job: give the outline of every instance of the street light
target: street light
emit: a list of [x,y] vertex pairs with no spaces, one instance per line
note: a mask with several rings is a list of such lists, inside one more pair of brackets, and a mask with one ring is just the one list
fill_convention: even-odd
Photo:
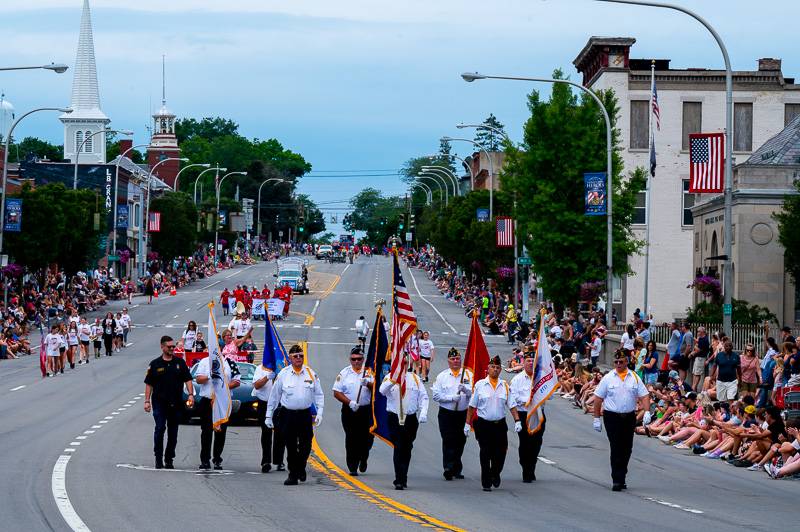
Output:
[[467,161],[459,156],[454,154],[449,154],[445,155],[440,153],[441,154],[428,155],[427,158],[433,160],[438,160],[444,157],[452,157],[460,161],[462,164],[468,171],[470,175],[470,191],[474,190],[474,183],[475,175],[471,165],[467,163]]
[[410,183],[409,190],[413,190],[416,187],[425,193],[426,205],[430,206],[432,202],[432,193],[430,189],[423,183],[419,182]]
[[427,165],[422,167],[423,171],[439,172],[448,178],[453,186],[454,190],[454,196],[460,196],[460,191],[457,185],[457,176],[448,168],[443,166],[435,165]]
[[267,183],[273,181],[277,182],[286,183],[287,180],[276,178],[270,178],[263,181],[259,187],[258,191],[257,202],[257,229],[259,236],[260,241],[261,229],[261,225],[260,218],[261,212],[260,208],[262,187]]
[[[438,178],[442,178],[436,174],[420,174],[416,176],[415,175],[415,179],[429,179],[436,183],[440,190],[444,192],[444,196],[445,206],[447,206],[449,202],[448,193],[448,189],[446,185],[443,188],[442,183]],[[441,194],[440,196],[440,203],[441,201]]]
[[219,218],[220,192],[222,183],[223,183],[224,179],[232,175],[247,175],[247,172],[231,172],[226,174],[217,182],[216,187],[216,210],[215,231],[214,256],[214,265],[216,268],[218,261],[218,240]]
[[482,79],[495,79],[551,83],[563,83],[576,87],[593,98],[601,110],[606,126],[607,156],[607,189],[606,193],[607,203],[607,273],[606,277],[607,287],[607,310],[611,307],[613,275],[613,240],[612,207],[613,188],[612,173],[612,156],[613,152],[612,139],[612,127],[610,118],[606,109],[599,97],[591,90],[577,83],[564,79],[534,78],[526,77],[492,76],[475,72],[461,74],[462,79],[469,82]]
[[226,172],[228,168],[223,168],[218,166],[213,168],[210,168],[201,172],[197,177],[195,181],[194,186],[193,200],[196,206],[197,204],[197,186],[198,182],[202,175],[210,171],[216,171],[218,176],[219,171]]
[[177,192],[178,188],[178,184],[180,175],[186,170],[193,167],[202,167],[207,169],[211,167],[211,163],[197,163],[195,164],[191,164],[186,166],[179,170],[175,178],[173,186],[173,190]]
[[[116,255],[117,243],[117,216],[118,188],[119,170],[120,164],[124,157],[131,151],[138,148],[147,147],[149,144],[139,144],[141,145],[136,145],[129,148],[119,155],[117,159],[115,171],[114,197],[113,204],[113,232],[112,251],[112,255]],[[119,272],[117,272],[117,273],[119,277]]]
[[22,70],[39,69],[43,69],[50,70],[54,72],[59,74],[63,73],[67,71],[69,67],[64,64],[60,64],[52,63],[48,65],[35,66],[13,67],[0,67],[0,71]]
[[148,233],[149,227],[149,214],[150,192],[150,187],[154,171],[161,165],[167,162],[174,161],[188,162],[189,158],[165,158],[151,167],[148,174],[146,186],[145,215],[142,221],[142,231],[140,231],[140,253],[139,258],[141,259],[144,255],[144,260],[139,260],[142,265],[141,277],[144,275],[144,266],[146,265],[147,247],[149,243]]
[[77,147],[74,159],[73,191],[77,189],[78,175],[78,161],[79,155],[83,148],[86,142],[93,138],[93,137],[102,133],[115,133],[127,136],[133,135],[133,131],[123,130],[119,130],[103,129],[86,136],[83,140]]
[[452,141],[461,141],[470,143],[481,151],[486,154],[489,165],[489,221],[493,220],[493,186],[494,180],[493,176],[494,172],[492,159],[488,151],[484,147],[472,140],[463,138],[456,138],[445,136],[440,140],[449,142]]
[[689,15],[702,24],[712,35],[719,47],[722,54],[725,66],[726,95],[725,114],[726,121],[725,132],[724,187],[724,254],[727,256],[723,279],[724,290],[723,295],[723,331],[728,334],[732,334],[732,315],[726,314],[725,309],[731,309],[733,288],[732,255],[732,170],[733,150],[731,140],[731,135],[733,128],[733,93],[732,71],[728,51],[721,37],[708,21],[696,13],[685,7],[667,3],[636,0],[600,0],[598,1],[663,8],[675,10]]
[[5,205],[8,171],[8,157],[10,140],[14,130],[19,123],[26,117],[34,113],[42,111],[56,111],[64,113],[70,113],[74,111],[70,108],[62,108],[46,107],[31,110],[22,115],[12,124],[5,137],[3,161],[2,188],[0,206],[0,252],[2,254],[3,246],[5,211]]

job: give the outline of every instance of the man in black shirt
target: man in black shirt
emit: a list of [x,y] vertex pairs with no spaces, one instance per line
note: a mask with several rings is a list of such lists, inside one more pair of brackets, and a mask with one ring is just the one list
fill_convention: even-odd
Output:
[[[188,405],[192,405],[194,401],[192,381],[192,377],[184,360],[173,355],[175,344],[173,339],[168,336],[163,336],[160,342],[162,355],[150,362],[145,379],[145,397],[144,410],[149,413],[152,409],[155,422],[154,443],[155,465],[156,469],[166,468],[173,469],[173,462],[177,440],[179,418],[183,408],[183,389],[185,383],[188,390]],[[167,447],[165,453],[163,442],[165,430],[167,431]]]

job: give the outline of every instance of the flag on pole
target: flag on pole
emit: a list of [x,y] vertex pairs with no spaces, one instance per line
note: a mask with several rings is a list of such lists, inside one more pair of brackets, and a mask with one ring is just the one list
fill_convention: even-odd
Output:
[[650,122],[650,173],[653,178],[655,176],[656,164],[656,155],[653,123],[660,132],[660,109],[658,99],[655,77],[655,61],[653,61],[651,67],[651,110],[652,116]]
[[392,383],[399,385],[401,398],[405,393],[405,379],[408,361],[405,355],[404,347],[416,330],[417,323],[409,295],[400,270],[397,249],[392,252],[393,258],[393,305],[391,335],[391,356],[390,379]]
[[387,398],[377,390],[389,370],[389,342],[383,322],[382,309],[379,307],[376,314],[375,324],[372,330],[364,367],[372,370],[374,377],[374,382],[372,394],[372,407],[373,421],[370,432],[391,446],[388,427]]
[[540,320],[537,350],[534,362],[534,376],[531,388],[531,395],[525,407],[528,412],[526,423],[528,433],[532,434],[540,430],[545,417],[542,408],[545,403],[559,387],[558,381],[549,345],[546,340],[545,327],[545,321],[542,316]]
[[503,248],[514,247],[514,233],[513,220],[509,217],[496,217],[496,247]]
[[689,135],[690,180],[689,193],[718,193],[723,191],[724,177],[724,133],[698,133]]
[[263,366],[276,372],[276,373],[288,365],[288,356],[286,351],[270,317],[269,313],[265,313],[265,331],[264,348],[262,362]]
[[161,212],[150,212],[148,216],[148,232],[160,232],[160,220]]
[[[484,340],[478,319],[478,312],[473,312],[472,321],[463,362],[463,367],[470,370],[473,374],[473,390],[475,383],[487,376],[489,360],[490,356]],[[466,420],[470,423],[473,420]]]
[[220,351],[217,327],[213,312],[214,303],[212,301],[208,306],[209,310],[208,333],[208,348],[209,354],[208,375],[212,388],[212,426],[215,431],[219,431],[221,425],[227,422],[230,416],[232,403],[229,385],[229,378],[224,370],[223,364],[227,364]]

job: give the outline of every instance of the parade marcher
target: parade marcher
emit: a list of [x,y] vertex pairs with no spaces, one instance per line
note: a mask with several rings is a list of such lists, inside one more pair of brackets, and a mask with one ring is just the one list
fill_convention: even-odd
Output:
[[75,355],[79,348],[80,342],[79,337],[78,324],[74,321],[70,320],[67,335],[67,359],[71,369],[75,369]]
[[54,376],[58,373],[60,360],[60,354],[59,349],[61,340],[59,333],[59,325],[52,325],[50,332],[45,338],[45,344],[47,360],[47,376]]
[[91,334],[90,336],[93,343],[93,350],[95,358],[100,358],[101,354],[103,328],[99,317],[97,317],[91,327]]
[[355,323],[355,328],[357,335],[358,341],[360,345],[362,352],[366,349],[366,339],[369,333],[369,326],[364,316],[362,314]]
[[195,346],[197,339],[197,325],[194,320],[190,320],[187,325],[187,329],[183,332],[182,337],[184,343],[184,347],[185,351],[190,352],[195,351]]
[[430,335],[429,331],[425,331],[418,343],[419,344],[420,366],[420,372],[423,382],[428,382],[428,376],[430,371],[430,367],[434,357],[435,351],[435,347],[433,343],[430,339]]
[[58,333],[59,339],[59,372],[63,375],[66,363],[67,337],[67,331],[65,323],[61,323],[59,327]]
[[275,447],[278,448],[278,435],[276,431],[265,424],[268,401],[272,390],[275,377],[274,371],[259,364],[256,368],[253,377],[253,386],[252,395],[257,398],[257,408],[258,422],[261,428],[260,443],[262,452],[261,459],[261,469],[262,473],[267,473],[272,469],[273,455],[273,437],[275,437]]
[[[487,377],[476,383],[469,404],[467,419],[474,419],[472,424],[480,448],[481,484],[484,491],[491,491],[492,487],[499,488],[501,481],[500,475],[503,469],[508,446],[506,415],[506,410],[510,410],[515,420],[515,432],[519,433],[523,429],[515,406],[512,402],[509,384],[498,377],[503,367],[499,356],[495,356],[489,361]],[[464,434],[468,434],[471,426],[465,423]],[[474,413],[478,414],[473,418]]]
[[122,314],[118,312],[115,316],[115,321],[113,342],[115,351],[120,352],[124,344],[124,330],[122,324]]
[[620,491],[627,488],[626,479],[628,464],[632,450],[634,432],[637,418],[637,404],[640,399],[644,413],[643,420],[644,425],[650,424],[651,419],[649,394],[642,380],[632,371],[627,369],[627,359],[623,351],[619,351],[615,354],[614,369],[604,376],[593,393],[601,400],[594,400],[594,417],[593,426],[596,431],[601,432],[601,405],[603,410],[602,414],[610,447],[610,460],[612,473],[613,491]]
[[369,432],[372,424],[372,412],[370,407],[374,377],[370,369],[364,370],[364,355],[360,347],[356,346],[350,352],[350,365],[340,371],[333,385],[334,397],[342,403],[341,416],[342,425],[345,433],[346,462],[350,476],[358,476],[359,471],[363,473],[367,470],[367,464],[370,450],[375,437]]
[[395,476],[393,484],[396,490],[402,490],[407,488],[407,476],[411,455],[419,424],[427,422],[427,416],[429,401],[428,395],[420,378],[412,372],[410,365],[405,380],[405,393],[402,399],[402,411],[405,417],[404,424],[400,426],[399,415],[401,411],[400,386],[392,382],[389,375],[385,377],[378,391],[387,397],[388,426],[393,447],[393,461]]
[[231,296],[229,291],[226,287],[221,294],[220,299],[220,303],[222,307],[223,311],[223,316],[229,315],[229,300]]
[[[222,453],[224,448],[228,423],[221,423],[218,432],[214,430],[211,398],[213,391],[213,386],[211,379],[218,369],[213,367],[212,377],[209,378],[209,366],[212,357],[208,356],[200,360],[196,373],[196,380],[200,397],[198,408],[200,414],[201,432],[201,438],[200,469],[211,469],[211,460],[215,470],[222,470]],[[237,364],[229,358],[223,358],[226,362],[222,369],[227,375],[230,389],[236,389],[240,384],[240,375]],[[212,457],[212,438],[213,440],[213,460]]]
[[275,428],[273,418],[276,407],[281,407],[278,429],[282,435],[287,454],[288,476],[283,485],[297,485],[299,481],[305,481],[307,477],[306,472],[307,461],[310,454],[314,427],[319,426],[322,420],[324,404],[324,396],[318,376],[311,368],[304,364],[304,354],[301,346],[295,344],[290,348],[289,355],[291,365],[282,369],[276,378],[268,401],[265,424],[268,428]]
[[78,328],[80,343],[80,359],[78,364],[89,363],[89,359],[88,352],[91,335],[91,327],[87,322],[86,318],[82,317]]
[[462,360],[460,352],[456,348],[451,348],[447,356],[448,368],[437,375],[432,388],[433,400],[439,404],[438,422],[442,443],[443,475],[446,480],[463,479],[462,468],[462,456],[467,437],[462,430],[466,422],[468,404],[472,393],[473,375],[471,371],[462,367]]
[[116,322],[112,312],[108,312],[102,322],[102,338],[106,356],[112,356],[113,350],[113,343],[116,326]]
[[516,406],[518,418],[523,424],[522,430],[517,433],[519,438],[519,462],[522,468],[523,483],[530,483],[536,480],[535,470],[546,426],[546,419],[542,419],[539,430],[533,434],[528,433],[526,422],[528,414],[527,407],[532,397],[531,392],[534,376],[534,365],[536,354],[532,346],[525,346],[523,358],[523,370],[511,380],[510,387],[512,398],[512,404]]
[[123,332],[123,338],[122,347],[127,347],[128,341],[128,337],[130,332],[132,321],[131,317],[126,306],[122,309],[121,321]]
[[[145,396],[144,409],[146,413],[152,411],[155,422],[154,439],[155,468],[173,469],[179,422],[183,407],[183,390],[185,384],[188,394],[187,404],[192,407],[194,398],[191,374],[184,360],[173,355],[175,344],[170,336],[162,336],[160,342],[162,355],[150,362],[145,379]],[[163,440],[165,431],[167,435],[167,445],[165,450]]]

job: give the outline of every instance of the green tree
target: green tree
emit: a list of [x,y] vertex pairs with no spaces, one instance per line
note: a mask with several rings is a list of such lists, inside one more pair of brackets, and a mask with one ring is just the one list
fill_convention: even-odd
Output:
[[301,240],[309,239],[311,236],[324,231],[326,227],[323,213],[319,209],[316,204],[312,201],[308,195],[303,194],[299,194],[296,199],[298,205],[301,209],[302,216],[299,223],[304,227],[304,234],[300,234]]
[[784,249],[784,268],[790,275],[796,285],[800,283],[800,181],[795,181],[794,186],[798,193],[797,195],[787,195],[784,199],[784,203],[780,211],[772,215],[778,225],[779,241]]
[[[509,149],[501,185],[517,200],[516,214],[520,243],[526,244],[546,297],[561,305],[574,307],[578,299],[581,283],[606,280],[606,218],[602,216],[585,216],[583,173],[606,169],[606,126],[594,100],[586,94],[578,99],[567,84],[554,84],[550,101],[543,101],[537,90],[531,93],[528,104],[531,114],[524,127],[524,139],[520,150]],[[639,167],[623,181],[622,176],[623,165],[619,152],[619,130],[613,129],[613,250],[614,274],[629,275],[628,256],[639,251],[642,243],[636,240],[630,228],[636,194],[645,187],[645,170]],[[597,93],[612,119],[612,127],[619,110],[613,90]],[[562,72],[556,71],[553,77],[562,78]]]
[[381,246],[386,244],[390,236],[398,234],[399,225],[405,211],[406,203],[404,199],[396,196],[386,197],[379,191],[373,188],[365,188],[350,200],[350,206],[352,211],[343,218],[343,226],[349,231],[365,231],[366,237],[362,240],[374,246]]
[[204,138],[208,140],[223,136],[238,136],[238,124],[231,120],[218,117],[212,118],[208,116],[199,120],[191,118],[180,119],[176,120],[175,129],[177,139],[180,144],[193,137],[197,137]]
[[187,194],[180,192],[165,192],[162,196],[153,199],[150,204],[150,212],[161,212],[160,232],[151,233],[151,247],[163,258],[171,258],[190,255],[194,251],[197,238],[197,231],[196,227],[198,214],[192,198]]
[[481,124],[488,127],[477,127],[474,141],[489,152],[495,152],[500,151],[505,138],[502,134],[498,134],[495,130],[505,133],[504,125],[498,121],[496,117],[491,113]]
[[[106,161],[113,161],[121,153],[120,144],[116,133],[108,133],[106,136]],[[136,164],[142,164],[146,161],[143,153],[137,149],[133,149],[127,153],[126,157],[132,160]]]
[[32,159],[47,159],[53,162],[63,162],[63,145],[55,145],[34,137],[26,137],[18,144],[11,144],[9,147],[9,161],[14,163]]

